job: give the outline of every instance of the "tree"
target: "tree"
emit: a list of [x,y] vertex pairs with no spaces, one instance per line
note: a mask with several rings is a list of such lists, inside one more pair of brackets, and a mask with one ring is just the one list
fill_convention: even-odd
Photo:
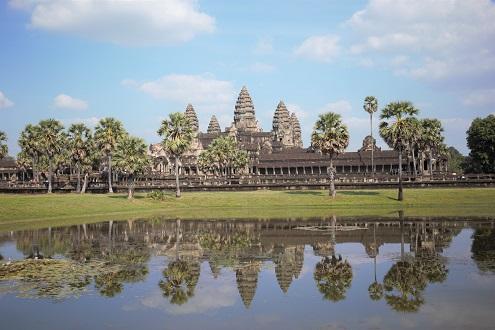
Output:
[[127,136],[121,140],[116,149],[114,154],[115,166],[120,171],[126,175],[128,180],[128,198],[132,199],[134,195],[134,182],[136,174],[142,173],[149,167],[150,163],[147,154],[147,147],[143,140],[139,138]]
[[181,196],[179,180],[179,169],[181,158],[190,148],[195,135],[191,124],[188,118],[182,112],[177,112],[169,114],[169,119],[163,120],[159,129],[157,132],[162,138],[162,146],[165,151],[174,158],[175,166],[176,188],[176,197],[178,198]]
[[341,256],[337,259],[334,254],[331,258],[326,257],[316,264],[314,275],[314,279],[319,290],[325,297],[323,298],[336,302],[345,298],[346,291],[351,285],[353,274],[351,265],[347,260],[343,261]]
[[426,152],[428,152],[428,165],[430,177],[433,173],[433,163],[434,153],[438,155],[439,153],[439,149],[443,143],[443,139],[444,139],[442,135],[443,129],[441,122],[437,119],[422,119],[420,122],[422,127],[421,134],[421,139],[423,140],[423,144],[426,148]]
[[48,193],[52,193],[52,182],[53,172],[60,160],[66,146],[66,136],[63,125],[58,121],[54,119],[47,119],[39,122],[39,143],[41,154],[43,157],[44,162],[42,163],[46,168],[48,172]]
[[349,135],[347,127],[342,122],[341,115],[331,112],[320,115],[314,127],[311,138],[311,144],[314,149],[325,155],[328,155],[330,159],[330,165],[328,169],[330,176],[330,194],[334,199],[336,194],[335,187],[335,178],[333,164],[333,159],[338,155],[344,152],[349,143]]
[[94,136],[97,147],[99,149],[103,156],[107,158],[108,172],[108,188],[109,193],[113,193],[112,182],[112,155],[121,139],[127,134],[121,122],[113,118],[102,118],[99,122],[95,129],[95,134]]
[[77,185],[76,190],[79,194],[81,191],[81,173],[82,167],[85,162],[90,155],[91,151],[92,138],[90,129],[81,123],[77,124],[72,124],[68,131],[68,137],[69,157],[72,164],[76,167],[77,173]]
[[0,159],[4,158],[8,153],[8,147],[6,143],[7,142],[7,138],[6,134],[2,131],[0,131]]
[[363,107],[366,112],[369,113],[370,117],[370,133],[371,139],[373,143],[371,151],[371,161],[372,173],[374,174],[375,170],[374,163],[374,151],[375,145],[373,137],[373,113],[377,111],[378,107],[378,103],[377,99],[373,96],[367,96],[364,101],[364,105]]
[[210,143],[206,150],[201,153],[198,159],[199,166],[205,171],[208,171],[217,169],[222,174],[226,176],[234,170],[245,168],[248,162],[248,156],[246,151],[240,150],[234,138],[223,136],[215,139]]
[[33,174],[33,179],[36,183],[39,181],[38,172],[38,165],[41,155],[41,148],[39,136],[40,132],[39,126],[35,125],[28,124],[25,128],[21,133],[19,138],[18,143],[21,148],[21,152],[27,157],[31,158],[31,163]]
[[459,152],[455,147],[451,146],[447,148],[448,166],[448,171],[450,172],[461,173],[463,172],[463,168],[466,158],[466,157]]
[[473,120],[467,132],[467,143],[470,150],[468,168],[469,172],[495,173],[495,115],[492,114],[484,118],[477,118]]
[[411,128],[411,118],[417,114],[419,110],[415,108],[411,102],[407,101],[399,101],[390,103],[383,109],[379,119],[383,120],[380,124],[380,135],[390,147],[398,151],[399,162],[398,175],[398,200],[403,201],[402,165],[402,157],[404,148],[407,143],[407,138]]
[[427,284],[427,278],[417,263],[406,261],[400,261],[393,265],[384,278],[384,286],[386,293],[385,298],[387,302],[394,310],[402,312],[416,312],[424,302],[422,294]]
[[412,117],[408,119],[408,123],[406,133],[406,147],[410,154],[412,159],[414,176],[416,177],[417,173],[416,151],[419,147],[419,142],[421,138],[422,131],[421,122],[416,118]]
[[182,260],[176,260],[171,262],[170,262],[167,268],[163,271],[164,280],[159,281],[159,287],[162,289],[164,297],[170,298],[170,303],[181,305],[185,303],[188,299],[194,295],[194,291],[198,281],[200,272],[200,267],[198,263],[194,262],[189,262]]

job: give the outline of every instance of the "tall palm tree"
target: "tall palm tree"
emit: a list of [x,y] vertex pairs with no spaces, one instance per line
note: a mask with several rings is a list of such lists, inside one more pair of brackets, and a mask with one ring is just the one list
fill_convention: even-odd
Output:
[[147,147],[145,143],[142,139],[135,137],[125,137],[118,144],[114,154],[115,166],[122,172],[127,175],[128,181],[128,199],[132,199],[134,195],[134,180],[136,174],[143,173],[150,164],[147,154]]
[[422,132],[421,122],[417,118],[413,117],[408,119],[409,121],[407,133],[406,142],[406,147],[410,154],[412,159],[414,178],[417,174],[417,169],[416,152],[419,148],[419,142],[421,138]]
[[94,136],[97,147],[107,159],[108,167],[108,192],[113,194],[112,181],[112,155],[116,147],[122,138],[127,134],[120,121],[110,117],[101,119],[96,127]]
[[372,144],[371,155],[371,160],[372,174],[374,175],[375,171],[374,162],[374,155],[375,141],[373,138],[373,113],[377,111],[378,109],[378,103],[377,99],[373,96],[367,96],[364,101],[364,105],[363,107],[366,112],[369,113],[370,117],[370,134],[373,145]]
[[335,187],[335,178],[333,164],[333,158],[344,152],[349,143],[349,133],[347,127],[342,122],[341,115],[331,112],[320,115],[314,127],[311,138],[311,144],[314,149],[330,157],[330,166],[328,170],[330,177],[330,194],[334,199],[336,194]]
[[66,144],[66,136],[63,125],[58,121],[54,119],[47,119],[39,122],[39,141],[42,156],[46,158],[46,164],[48,172],[48,193],[52,193],[52,179],[54,170],[58,164],[58,161],[65,150]]
[[179,167],[181,158],[190,148],[195,135],[190,121],[183,113],[179,112],[169,114],[169,119],[163,120],[159,129],[157,132],[162,138],[162,146],[167,153],[174,158],[175,164],[176,190],[176,198],[181,196],[179,181]]
[[38,167],[41,154],[41,148],[39,136],[40,130],[38,125],[34,125],[28,124],[25,128],[21,133],[19,138],[18,143],[21,148],[21,153],[31,158],[31,163],[33,175],[33,179],[35,182],[39,182],[38,171]]
[[81,123],[80,123],[70,125],[68,132],[68,137],[69,155],[71,163],[76,167],[77,173],[77,185],[76,190],[79,194],[81,190],[81,170],[84,163],[90,154],[91,148],[91,140],[92,138],[90,129]]
[[407,101],[390,102],[382,111],[380,118],[382,121],[380,124],[380,135],[390,147],[398,151],[399,162],[398,175],[398,181],[399,185],[398,190],[398,200],[403,201],[402,165],[402,157],[404,149],[407,143],[407,138],[410,131],[411,123],[411,118],[416,115],[419,111],[411,102]]
[[6,143],[7,141],[7,137],[5,133],[6,132],[0,131],[0,159],[4,158],[8,153],[8,147]]
[[442,134],[443,132],[443,128],[441,122],[437,119],[421,119],[422,135],[423,143],[428,153],[428,165],[430,177],[433,173],[433,152],[438,153],[438,151],[443,142],[443,138]]

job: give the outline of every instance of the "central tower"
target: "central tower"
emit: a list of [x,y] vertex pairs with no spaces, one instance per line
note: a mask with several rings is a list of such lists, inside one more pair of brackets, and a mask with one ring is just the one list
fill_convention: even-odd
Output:
[[255,116],[255,112],[253,103],[248,91],[244,85],[239,95],[235,106],[233,127],[235,127],[238,131],[251,132],[261,132],[261,130]]

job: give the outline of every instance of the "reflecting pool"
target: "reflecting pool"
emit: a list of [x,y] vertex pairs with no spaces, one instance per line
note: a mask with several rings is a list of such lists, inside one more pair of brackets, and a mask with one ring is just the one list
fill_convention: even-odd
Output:
[[401,216],[394,218],[344,218],[332,216],[318,219],[234,220],[201,221],[152,219],[101,223],[0,233],[0,324],[2,329],[311,329],[383,329],[410,328],[435,329],[493,329],[495,322],[495,219],[409,218]]

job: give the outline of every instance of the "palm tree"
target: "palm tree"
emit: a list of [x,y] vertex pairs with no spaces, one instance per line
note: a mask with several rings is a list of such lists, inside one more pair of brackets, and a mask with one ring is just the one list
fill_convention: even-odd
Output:
[[109,193],[113,193],[112,184],[112,155],[116,147],[122,138],[127,134],[121,122],[113,118],[102,118],[99,122],[95,129],[95,141],[98,149],[102,152],[103,156],[107,157],[108,169],[108,185]]
[[7,142],[7,138],[6,134],[2,131],[0,131],[0,159],[4,158],[8,153],[8,147],[6,143]]
[[333,161],[334,157],[344,152],[349,143],[349,135],[347,127],[342,122],[341,115],[331,112],[320,115],[314,127],[311,138],[311,144],[314,149],[330,157],[330,166],[328,170],[330,177],[330,194],[334,199],[336,194],[335,187]]
[[157,132],[162,138],[162,145],[165,151],[174,158],[175,162],[176,192],[176,198],[181,196],[179,181],[179,166],[181,157],[190,149],[193,140],[195,136],[192,126],[188,118],[181,112],[170,113],[168,120],[163,120],[159,129]]
[[207,148],[200,155],[198,159],[201,168],[207,171],[218,168],[222,174],[226,176],[236,170],[245,168],[248,162],[248,156],[246,151],[240,150],[234,138],[230,137],[218,137],[211,142]]
[[376,223],[374,223],[373,232],[373,247],[374,269],[374,282],[369,286],[368,290],[370,299],[375,300],[373,301],[380,300],[383,296],[383,285],[381,284],[377,281],[376,268],[376,259],[378,252],[378,247],[376,241]]
[[122,172],[127,175],[128,181],[128,199],[132,199],[134,194],[134,180],[136,174],[143,173],[150,164],[147,154],[147,147],[142,139],[134,137],[125,137],[118,144],[114,154],[115,166]]
[[53,172],[56,167],[65,149],[66,143],[66,136],[63,125],[58,121],[54,119],[47,119],[39,122],[39,142],[41,154],[44,158],[46,167],[48,172],[48,193],[52,193],[52,182]]
[[413,166],[414,178],[417,174],[417,164],[415,152],[419,147],[419,142],[421,138],[422,132],[420,121],[416,118],[413,117],[408,119],[409,120],[407,133],[406,142],[407,149],[411,155]]
[[371,151],[371,160],[372,174],[374,175],[375,171],[374,164],[374,155],[375,141],[373,138],[373,113],[377,111],[378,109],[378,103],[377,99],[373,96],[367,96],[364,101],[364,105],[363,107],[365,111],[369,113],[370,117],[370,134],[372,143],[373,143]]
[[380,124],[380,135],[390,147],[398,151],[399,160],[398,177],[399,186],[398,189],[398,200],[403,201],[402,167],[402,156],[404,148],[407,143],[408,132],[410,132],[411,122],[411,118],[416,115],[419,111],[418,109],[414,107],[412,103],[408,101],[399,101],[390,103],[383,109],[379,119],[383,120]]
[[442,135],[443,129],[441,122],[437,119],[421,119],[422,133],[422,137],[424,147],[425,146],[428,153],[429,163],[428,162],[429,173],[431,177],[433,173],[433,152],[438,152],[438,150],[443,143],[443,139],[444,139]]
[[72,124],[68,130],[69,148],[69,154],[71,163],[75,165],[77,172],[77,185],[76,190],[79,194],[81,191],[81,170],[84,163],[89,156],[91,149],[91,140],[92,138],[90,129],[81,123],[77,124]]
[[41,149],[39,135],[40,131],[39,126],[35,125],[28,124],[25,128],[21,133],[19,138],[18,143],[21,148],[21,153],[31,158],[31,162],[33,174],[33,179],[36,183],[39,181],[38,174],[38,167],[41,154]]
[[336,302],[345,298],[345,293],[351,284],[353,275],[350,263],[346,260],[343,261],[340,255],[338,259],[334,254],[332,257],[326,257],[316,264],[314,273],[314,277],[318,290],[323,294],[324,298]]

